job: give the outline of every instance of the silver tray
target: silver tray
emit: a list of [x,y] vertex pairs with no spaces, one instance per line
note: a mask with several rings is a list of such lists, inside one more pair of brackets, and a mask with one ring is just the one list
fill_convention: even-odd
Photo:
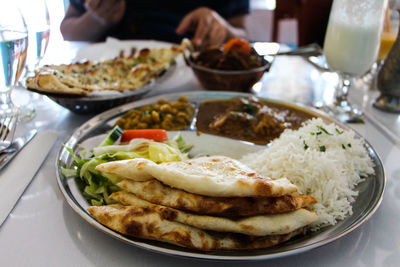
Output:
[[[340,238],[358,228],[372,216],[379,206],[382,200],[386,182],[383,165],[375,150],[366,141],[366,147],[375,164],[375,175],[367,178],[355,188],[360,193],[353,205],[353,214],[337,224],[303,236],[299,236],[272,248],[247,251],[207,252],[207,253],[180,247],[162,242],[129,237],[116,232],[102,225],[92,218],[86,209],[88,205],[80,193],[74,180],[63,175],[62,168],[71,166],[73,160],[65,147],[71,148],[75,151],[79,144],[89,141],[99,135],[103,135],[111,129],[116,119],[130,109],[154,103],[161,97],[174,101],[180,94],[168,94],[154,97],[123,105],[100,114],[80,126],[65,142],[65,146],[60,149],[56,160],[57,180],[60,189],[69,205],[90,224],[113,237],[129,244],[155,252],[176,256],[213,260],[263,260],[297,254],[327,244]],[[185,140],[189,137],[189,142],[195,142],[197,137],[200,143],[203,138],[207,138],[204,143],[212,143],[210,154],[220,149],[226,150],[226,154],[234,157],[234,153],[246,153],[241,151],[247,150],[246,152],[256,149],[255,145],[226,138],[201,134],[200,136],[195,135],[194,121],[187,131],[183,131]],[[227,98],[250,95],[243,93],[215,92],[201,92],[185,93],[191,103],[196,105],[205,100]],[[282,102],[263,99],[267,102],[283,104],[291,108],[299,109],[308,113],[322,118],[328,122],[333,122],[345,129],[349,129],[348,127],[311,109],[298,105]],[[203,146],[197,146],[203,149],[208,149]],[[359,134],[357,138],[363,138]]]

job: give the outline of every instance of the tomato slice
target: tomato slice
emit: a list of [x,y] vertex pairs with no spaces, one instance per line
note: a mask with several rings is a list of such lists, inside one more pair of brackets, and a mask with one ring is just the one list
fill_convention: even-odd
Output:
[[234,38],[230,40],[224,45],[224,52],[228,52],[229,51],[239,53],[244,55],[248,55],[250,54],[252,49],[250,44],[245,40],[241,38]]
[[136,138],[144,138],[152,140],[159,142],[163,142],[168,140],[168,138],[166,130],[160,129],[133,129],[129,130],[124,130],[124,131],[121,136],[121,142],[128,142],[133,139]]

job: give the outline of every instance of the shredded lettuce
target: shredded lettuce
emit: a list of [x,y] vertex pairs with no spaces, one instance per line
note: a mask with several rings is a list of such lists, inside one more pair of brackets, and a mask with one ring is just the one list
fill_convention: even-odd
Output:
[[109,198],[109,194],[121,190],[116,184],[123,179],[115,175],[106,174],[96,170],[96,166],[100,164],[113,161],[140,158],[145,158],[153,161],[157,163],[176,161],[180,161],[188,158],[188,153],[193,146],[186,144],[179,133],[175,138],[164,143],[154,141],[146,139],[134,139],[127,145],[119,145],[99,146],[92,149],[92,155],[88,158],[84,158],[83,154],[75,155],[72,149],[66,148],[71,155],[74,161],[73,165],[71,169],[63,169],[63,174],[69,176],[74,176],[77,180],[78,185],[80,185],[83,195],[91,205],[98,205],[111,204],[114,202]]
[[186,144],[186,143],[182,137],[182,135],[181,134],[177,134],[172,140],[167,142],[172,146],[174,146],[178,148],[182,153],[186,153],[187,154],[192,149],[194,145],[192,144]]

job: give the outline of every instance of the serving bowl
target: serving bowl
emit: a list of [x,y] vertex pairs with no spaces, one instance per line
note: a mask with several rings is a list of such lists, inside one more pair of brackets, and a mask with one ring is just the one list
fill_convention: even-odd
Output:
[[[205,67],[195,63],[193,60],[199,52],[194,52],[194,50],[190,43],[186,42],[182,42],[183,52],[186,64],[191,68],[195,76],[201,85],[203,87],[208,90],[225,91],[250,92],[253,85],[259,81],[263,76],[265,72],[268,72],[272,64],[272,60],[268,62],[267,58],[263,58],[263,65],[259,67],[243,70],[224,70]],[[257,56],[263,57],[258,54]]]
[[257,83],[263,76],[265,72],[269,70],[271,64],[267,63],[267,64],[261,67],[255,69],[247,70],[221,70],[211,69],[199,66],[192,62],[190,62],[190,66],[193,72],[200,83],[205,89],[211,90],[224,91],[228,91],[249,92],[255,83]]

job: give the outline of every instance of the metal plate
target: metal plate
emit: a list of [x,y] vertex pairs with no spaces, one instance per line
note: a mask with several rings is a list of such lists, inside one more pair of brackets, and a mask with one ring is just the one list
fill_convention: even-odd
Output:
[[[102,225],[92,218],[86,210],[87,205],[76,186],[74,179],[68,179],[62,173],[62,168],[69,167],[72,162],[72,158],[64,147],[61,148],[57,157],[57,181],[60,189],[66,200],[73,209],[88,222],[100,230],[120,240],[135,246],[161,253],[170,255],[194,258],[214,260],[263,260],[297,254],[329,243],[349,233],[359,227],[372,216],[381,203],[386,182],[384,171],[382,163],[374,149],[366,141],[366,147],[370,156],[375,164],[375,175],[367,178],[355,188],[360,193],[353,205],[353,214],[337,224],[303,236],[296,237],[280,245],[271,248],[245,251],[211,252],[206,253],[160,242],[129,237],[118,233]],[[80,126],[69,139],[65,142],[65,146],[76,150],[79,144],[86,142],[91,138],[105,133],[110,129],[117,118],[130,109],[154,103],[161,97],[171,100],[177,99],[182,94],[169,94],[141,100],[136,102],[123,105],[98,115]],[[208,149],[202,145],[209,143],[209,149],[213,149],[211,153],[219,149],[222,155],[225,149],[227,154],[244,153],[256,149],[255,145],[221,137],[204,135],[196,136],[193,122],[187,136],[191,138],[199,137],[202,149]],[[244,93],[210,92],[201,92],[185,93],[190,102],[197,104],[205,100],[227,98],[250,95]],[[263,99],[267,102],[279,103],[288,107],[302,110],[314,115],[321,117],[328,122],[334,122],[345,130],[350,128],[311,109],[305,107],[283,102]],[[245,152],[238,152],[244,149],[248,150]],[[203,138],[209,138],[206,142]]]

